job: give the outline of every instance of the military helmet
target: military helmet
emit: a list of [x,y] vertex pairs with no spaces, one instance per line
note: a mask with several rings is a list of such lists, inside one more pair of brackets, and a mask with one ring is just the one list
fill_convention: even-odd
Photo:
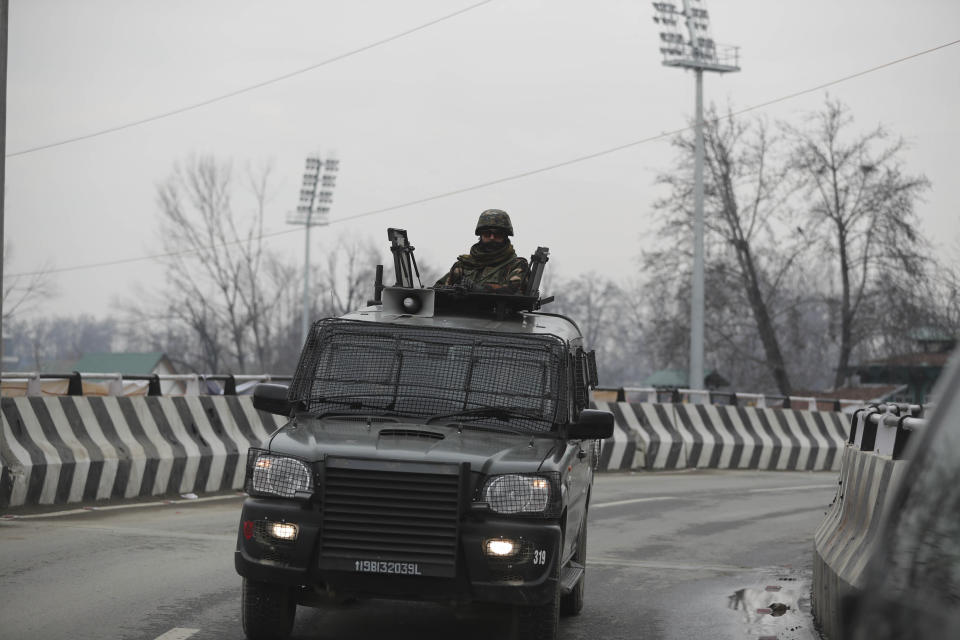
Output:
[[498,229],[504,231],[505,235],[509,236],[513,236],[513,227],[509,216],[505,211],[497,209],[488,209],[481,213],[476,226],[475,234],[479,235],[482,229]]

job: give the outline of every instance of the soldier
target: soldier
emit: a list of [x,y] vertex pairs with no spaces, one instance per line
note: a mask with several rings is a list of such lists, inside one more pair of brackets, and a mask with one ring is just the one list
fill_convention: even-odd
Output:
[[464,285],[468,290],[488,292],[516,294],[521,292],[524,281],[529,271],[527,260],[517,255],[509,239],[513,234],[513,227],[509,216],[505,211],[497,209],[489,209],[480,214],[475,232],[479,237],[479,241],[471,247],[469,254],[460,255],[448,273],[438,280],[435,286]]

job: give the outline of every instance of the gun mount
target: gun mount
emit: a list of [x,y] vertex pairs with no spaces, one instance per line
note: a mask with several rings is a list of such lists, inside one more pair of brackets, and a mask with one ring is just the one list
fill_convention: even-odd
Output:
[[[549,258],[549,248],[539,246],[530,259],[530,269],[519,294],[512,294],[478,291],[467,285],[461,284],[428,288],[423,287],[414,255],[415,248],[409,242],[407,230],[388,227],[388,235],[394,260],[396,283],[393,287],[383,286],[383,266],[378,264],[374,285],[374,298],[367,303],[381,306],[388,312],[429,317],[438,312],[449,314],[484,315],[492,313],[499,319],[524,311],[534,311],[555,299],[552,295],[541,299],[539,289],[545,265]],[[414,275],[418,285],[414,286]]]
[[393,255],[396,277],[396,287],[413,288],[413,276],[415,273],[421,289],[420,276],[414,256],[414,247],[409,244],[407,233],[405,229],[388,228],[388,238],[391,242],[391,251]]
[[539,297],[539,289],[546,262],[549,260],[549,249],[546,247],[539,247],[531,257],[530,262],[530,272],[526,281],[524,289],[525,295],[530,295]]

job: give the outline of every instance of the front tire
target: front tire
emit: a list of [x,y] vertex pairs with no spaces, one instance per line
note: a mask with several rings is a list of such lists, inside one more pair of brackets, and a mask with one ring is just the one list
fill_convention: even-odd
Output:
[[586,570],[587,542],[587,522],[585,517],[578,536],[577,550],[571,561],[578,563],[584,568],[584,572],[571,592],[561,597],[560,604],[560,614],[564,616],[571,616],[578,615],[582,610],[584,603]]
[[293,626],[296,610],[296,602],[292,588],[287,586],[255,581],[244,578],[242,590],[242,621],[244,632],[249,640],[283,640],[289,637]]
[[557,636],[560,607],[560,585],[559,581],[560,569],[559,557],[554,559],[552,573],[556,586],[553,597],[549,602],[541,605],[527,606],[518,606],[517,611],[517,638],[521,640],[556,640]]

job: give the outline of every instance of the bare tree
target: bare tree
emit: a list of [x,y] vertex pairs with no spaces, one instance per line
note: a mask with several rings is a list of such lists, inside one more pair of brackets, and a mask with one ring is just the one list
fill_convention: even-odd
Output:
[[645,352],[642,348],[642,310],[644,306],[639,299],[643,294],[632,284],[627,289],[622,287],[609,278],[592,271],[572,279],[553,276],[542,282],[543,290],[555,295],[557,299],[545,311],[561,313],[568,316],[578,324],[584,337],[585,348],[596,350],[601,385],[610,386],[621,386],[632,383],[638,383],[640,375],[646,370],[647,360]]
[[896,272],[900,281],[917,282],[922,280],[926,243],[920,234],[914,206],[930,184],[924,176],[912,176],[905,173],[900,159],[905,146],[902,138],[891,141],[888,133],[881,125],[865,133],[849,133],[853,119],[847,107],[838,101],[828,99],[823,110],[811,116],[808,127],[802,129],[784,125],[793,142],[791,170],[798,175],[809,203],[807,229],[810,236],[818,240],[824,257],[834,265],[834,277],[839,283],[839,297],[829,301],[836,309],[839,345],[834,384],[839,387],[847,374],[853,350],[870,335],[868,307],[875,296],[883,296],[889,282],[884,276]]
[[[127,335],[132,344],[159,346],[166,340],[168,356],[187,368],[207,372],[292,372],[302,345],[300,327],[303,283],[301,267],[268,251],[262,234],[270,195],[270,168],[247,172],[238,186],[230,164],[208,157],[198,157],[176,166],[170,177],[157,188],[164,245],[167,287],[162,296],[150,304],[126,304]],[[340,315],[364,305],[372,293],[373,270],[380,257],[371,245],[352,240],[337,242],[313,275],[311,318]]]
[[274,363],[275,342],[288,319],[282,315],[289,311],[284,305],[297,281],[292,270],[267,251],[263,235],[266,207],[269,196],[270,167],[246,171],[241,208],[235,207],[234,196],[237,190],[231,165],[203,155],[177,165],[168,179],[157,187],[167,284],[163,296],[147,305],[137,303],[124,305],[131,324],[143,325],[141,330],[132,325],[128,334],[132,342],[156,345],[157,324],[167,324],[160,332],[181,351],[170,355],[188,368],[212,372],[265,370]]
[[934,281],[937,291],[931,298],[940,302],[938,306],[936,323],[941,328],[949,332],[954,336],[960,338],[960,269],[955,265],[942,265],[937,271],[937,275]]
[[[779,141],[763,120],[744,122],[730,116],[719,117],[715,108],[710,108],[704,129],[705,153],[705,220],[707,255],[707,326],[716,360],[720,350],[732,351],[739,357],[756,358],[754,350],[758,338],[763,356],[756,361],[766,369],[780,393],[789,394],[792,388],[781,343],[777,314],[800,302],[788,297],[785,285],[807,245],[787,224],[791,214],[790,199],[793,192],[786,177],[788,166],[778,154]],[[669,195],[653,204],[661,215],[660,235],[673,241],[643,255],[643,263],[648,276],[661,285],[685,292],[690,272],[693,206],[692,168],[694,145],[692,134],[675,137],[674,144],[681,152],[675,169],[658,177],[658,182],[669,188]],[[675,312],[689,312],[683,303],[669,307]],[[663,324],[665,308],[659,308],[657,324]],[[751,320],[746,324],[741,309],[747,309]]]
[[36,306],[47,298],[54,296],[57,290],[50,273],[49,267],[45,267],[33,273],[21,275],[9,274],[9,265],[12,253],[12,246],[6,242],[3,253],[3,269],[4,277],[2,293],[3,297],[3,315],[2,320],[4,325],[8,324],[17,314],[28,314],[34,310]]
[[363,306],[372,297],[375,266],[380,262],[380,252],[370,241],[362,242],[355,239],[340,239],[335,242],[334,248],[327,253],[326,268],[320,280],[321,286],[318,295],[320,314],[326,316],[339,316]]
[[609,308],[603,335],[597,346],[602,359],[598,361],[601,383],[608,386],[639,386],[651,370],[651,354],[645,339],[649,333],[645,318],[649,293],[641,279],[633,277],[619,282],[612,282],[613,287],[605,289],[612,294],[603,301]]
[[25,320],[17,320],[7,325],[7,331],[11,341],[11,354],[21,358],[17,368],[29,370],[45,370],[58,362],[62,369],[55,373],[69,372],[69,363],[88,353],[112,351],[117,331],[117,322],[111,318],[98,319],[85,314],[72,317],[36,317]]
[[940,264],[931,260],[924,270],[923,278],[915,278],[910,274],[887,270],[882,277],[883,292],[866,298],[861,311],[861,330],[867,335],[857,349],[862,357],[875,358],[911,352],[917,348],[917,338],[935,335],[956,340],[960,335],[960,271],[954,265]]
[[266,349],[261,356],[266,371],[280,373],[293,373],[302,347],[302,340],[300,316],[302,312],[302,268],[292,262],[285,262],[272,255],[267,261],[263,273],[266,289],[272,292],[268,309],[265,313],[267,333],[265,340]]

